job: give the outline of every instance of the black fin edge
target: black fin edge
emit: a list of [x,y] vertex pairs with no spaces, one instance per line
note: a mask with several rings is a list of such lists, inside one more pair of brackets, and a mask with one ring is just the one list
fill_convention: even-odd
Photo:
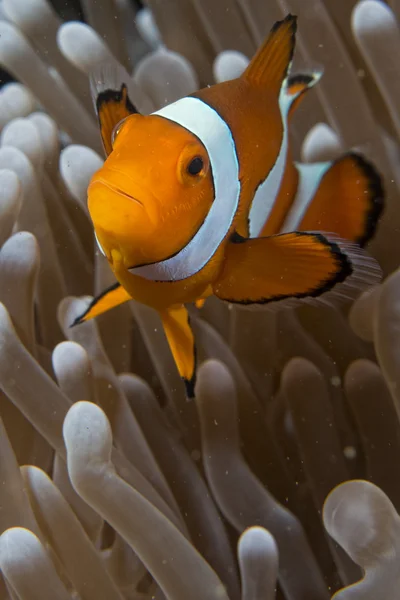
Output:
[[286,70],[286,76],[291,64],[294,56],[296,42],[297,22],[298,16],[288,13],[285,18],[279,21],[275,22],[270,31],[270,35],[274,33],[277,30],[284,24],[291,21],[291,51],[289,57],[288,66]]
[[[298,236],[312,236],[321,243],[328,247],[338,266],[338,271],[332,276],[321,282],[320,286],[314,290],[309,291],[296,294],[284,294],[270,298],[261,298],[257,300],[242,300],[240,301],[223,298],[224,302],[246,306],[251,305],[265,305],[271,303],[289,299],[316,298],[332,290],[332,288],[338,284],[342,283],[353,274],[353,268],[351,262],[346,255],[335,242],[328,240],[323,234],[298,231],[292,233]],[[287,235],[285,234],[277,234],[280,235]]]
[[290,13],[288,13],[284,19],[275,22],[271,28],[268,35],[258,49],[256,53],[245,70],[242,75],[245,79],[251,74],[253,65],[253,61],[255,57],[258,53],[268,42],[272,35],[281,27],[286,23],[290,23],[290,32],[291,36],[290,41],[290,49],[287,64],[283,74],[282,82],[287,76],[290,69],[292,63],[295,50],[296,43],[297,21],[297,16]]
[[297,15],[294,15],[290,13],[288,13],[282,20],[276,21],[273,25],[270,30],[270,34],[271,34],[278,30],[283,24],[288,22],[292,22],[292,25],[293,33],[296,33],[297,25]]
[[196,376],[195,375],[189,380],[185,378],[182,378],[183,381],[185,386],[186,395],[188,400],[192,400],[196,397],[195,396]]
[[385,207],[385,191],[383,183],[383,178],[377,170],[375,166],[360,153],[351,151],[346,154],[354,159],[358,167],[364,174],[368,182],[368,192],[371,205],[369,210],[366,215],[364,231],[364,234],[354,241],[361,247],[364,247],[373,237],[376,231],[380,217],[381,217]]
[[105,289],[102,293],[95,297],[90,303],[87,308],[82,314],[75,318],[74,322],[68,327],[71,328],[84,322],[85,317],[90,311],[97,302],[111,291],[112,291],[122,286],[118,281],[109,287]]
[[[184,382],[187,399],[190,401],[195,398],[195,388],[197,380],[197,348],[195,342],[193,347],[194,361],[194,365],[192,377],[189,379],[182,377],[183,382]],[[191,320],[189,314],[188,315],[188,321],[189,327]]]
[[315,76],[311,74],[302,73],[298,73],[293,75],[289,75],[287,79],[287,87],[289,87],[296,84],[303,84],[307,86],[308,86],[315,81]]
[[230,242],[236,244],[238,244],[246,242],[248,238],[241,236],[235,229],[231,235],[229,239]]
[[107,89],[99,93],[96,99],[96,108],[98,113],[102,105],[111,102],[121,102],[125,91],[125,101],[125,106],[128,111],[132,114],[137,114],[138,110],[137,109],[132,102],[129,97],[127,86],[124,82],[119,90]]

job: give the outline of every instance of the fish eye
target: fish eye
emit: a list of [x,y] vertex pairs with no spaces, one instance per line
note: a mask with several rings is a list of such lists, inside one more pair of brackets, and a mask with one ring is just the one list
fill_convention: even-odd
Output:
[[111,138],[111,142],[113,146],[115,141],[115,140],[121,129],[126,119],[126,116],[125,118],[119,121],[114,127],[112,131]]
[[181,184],[189,187],[196,186],[202,182],[207,175],[210,167],[209,160],[206,150],[197,142],[192,142],[187,144],[182,150],[178,158],[177,165],[177,177]]
[[187,167],[187,171],[189,175],[194,176],[200,174],[204,167],[204,163],[203,159],[199,156],[195,156],[189,163]]

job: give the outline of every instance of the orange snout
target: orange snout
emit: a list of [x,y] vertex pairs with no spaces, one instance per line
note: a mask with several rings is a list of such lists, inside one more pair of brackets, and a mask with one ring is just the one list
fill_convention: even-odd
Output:
[[152,261],[150,257],[146,251],[149,238],[153,235],[155,228],[155,222],[150,218],[151,210],[145,208],[143,201],[127,192],[116,183],[100,176],[95,176],[89,186],[88,191],[88,208],[94,226],[98,241],[107,257],[112,263],[112,251],[118,251],[126,268]]
[[[120,256],[122,265],[128,268],[164,260],[175,254],[188,243],[205,219],[213,200],[214,190],[207,153],[201,143],[186,129],[157,116],[147,116],[128,120],[116,137],[112,151],[102,167],[94,174],[88,190],[88,206],[98,240],[109,261],[113,262],[112,256]],[[191,161],[199,156],[202,160],[203,167],[200,173],[191,174],[188,170]]]

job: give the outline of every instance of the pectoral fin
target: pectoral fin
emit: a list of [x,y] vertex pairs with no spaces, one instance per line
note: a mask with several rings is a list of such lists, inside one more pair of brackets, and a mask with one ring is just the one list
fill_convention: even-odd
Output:
[[117,63],[109,62],[98,66],[93,72],[90,78],[91,92],[95,106],[100,126],[100,130],[103,144],[107,155],[112,151],[112,134],[115,126],[128,116],[138,112],[128,94],[128,83],[130,79],[129,75],[125,69]]
[[92,300],[85,312],[81,315],[77,317],[71,326],[74,326],[87,321],[102,314],[115,307],[132,299],[130,295],[126,291],[119,283],[114,284]]
[[324,296],[324,302],[335,296],[348,299],[353,297],[361,290],[379,281],[381,273],[377,263],[355,245],[332,236],[327,236],[316,233],[294,232],[269,237],[243,240],[242,243],[232,243],[228,246],[222,274],[214,285],[214,294],[225,301],[247,305],[283,301],[291,306],[301,300],[315,301],[328,292],[330,297]]
[[193,333],[190,324],[189,316],[185,307],[182,305],[175,308],[171,308],[160,313],[165,333],[172,353],[180,375],[184,381],[188,398],[194,398],[194,391],[196,375],[196,352]]

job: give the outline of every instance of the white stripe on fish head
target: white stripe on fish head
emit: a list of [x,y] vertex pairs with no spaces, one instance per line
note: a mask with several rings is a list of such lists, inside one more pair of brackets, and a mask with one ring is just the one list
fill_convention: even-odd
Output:
[[215,253],[229,231],[238,207],[240,194],[239,166],[235,143],[229,127],[222,117],[210,106],[198,98],[186,97],[158,111],[154,114],[170,120],[182,126],[199,138],[209,155],[215,195],[210,209],[204,221],[190,241],[175,255],[162,261],[129,269],[130,273],[155,281],[175,281],[185,279],[194,275],[206,265]]
[[100,251],[103,256],[107,256],[106,255],[99,241],[98,237],[96,233],[96,231],[94,231],[94,236],[98,247]]

